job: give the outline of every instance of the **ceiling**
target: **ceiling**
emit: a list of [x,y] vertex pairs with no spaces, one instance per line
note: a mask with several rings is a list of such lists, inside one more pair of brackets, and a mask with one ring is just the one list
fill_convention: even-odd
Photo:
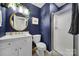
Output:
[[[40,8],[46,3],[31,3],[34,5]],[[60,7],[64,5],[65,4],[67,3],[54,3],[59,7]]]
[[60,7],[64,5],[65,4],[67,3],[54,3],[59,7]]
[[31,3],[34,5],[40,8],[46,3]]

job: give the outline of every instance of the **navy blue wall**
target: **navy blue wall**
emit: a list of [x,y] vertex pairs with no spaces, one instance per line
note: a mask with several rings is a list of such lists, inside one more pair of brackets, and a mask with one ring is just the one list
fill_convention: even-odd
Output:
[[51,33],[50,29],[51,31],[50,26],[50,5],[51,4],[47,3],[41,8],[41,29],[42,41],[43,42],[47,45],[47,48],[50,52],[51,48]]
[[[23,2],[23,5],[29,9],[31,13],[30,16],[28,28],[27,30],[32,34],[39,34],[40,32],[40,27],[39,29],[40,25],[41,24],[37,25],[33,25],[32,23],[32,19],[30,18],[35,17],[39,18],[40,21],[40,11],[41,13],[40,8],[37,7],[29,3],[25,3],[25,5]],[[10,32],[14,31],[11,27],[9,22],[9,18],[10,16],[14,11],[10,8],[8,8],[7,10],[6,17],[7,17],[6,20],[7,18],[6,23],[6,32]]]
[[2,26],[0,28],[0,37],[4,35],[5,35],[5,27],[6,15],[6,8],[0,6],[0,10],[2,11]]
[[59,9],[55,4],[56,3],[50,3],[50,14],[53,13],[57,12]]
[[[22,5],[26,6],[29,10],[30,8],[31,14],[30,15],[29,26],[29,30],[31,34],[40,34],[40,23],[41,15],[40,17],[41,11],[41,9],[29,3],[26,4],[26,3]],[[37,25],[33,25],[32,22],[32,17],[35,17],[39,18],[39,24]]]
[[47,45],[47,48],[50,52],[52,48],[51,47],[51,19],[52,21],[51,17],[51,13],[55,13],[56,12],[58,8],[53,4],[46,3],[41,9],[41,24],[40,22],[41,26],[40,25],[41,29],[42,41],[43,42]]

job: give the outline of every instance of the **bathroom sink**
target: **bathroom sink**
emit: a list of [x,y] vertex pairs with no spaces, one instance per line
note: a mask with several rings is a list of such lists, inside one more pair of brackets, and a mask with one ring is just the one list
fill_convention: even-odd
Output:
[[0,38],[0,40],[12,39],[16,38],[20,38],[24,37],[33,36],[31,34],[26,32],[26,33],[21,34],[17,34],[13,35],[15,34],[11,35],[6,35]]

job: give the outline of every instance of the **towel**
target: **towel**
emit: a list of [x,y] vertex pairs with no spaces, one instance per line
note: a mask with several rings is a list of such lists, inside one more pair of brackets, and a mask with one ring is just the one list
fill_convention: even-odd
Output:
[[72,20],[71,25],[69,31],[69,33],[73,35],[77,35],[79,32],[79,22],[78,17],[79,19],[78,15],[79,17],[78,12],[78,4],[77,3],[73,3],[72,6]]

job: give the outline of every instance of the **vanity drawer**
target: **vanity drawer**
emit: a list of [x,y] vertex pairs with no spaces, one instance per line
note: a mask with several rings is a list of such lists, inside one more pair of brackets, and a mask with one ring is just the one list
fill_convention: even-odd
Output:
[[2,40],[4,41],[0,41],[0,48],[4,48],[12,46],[13,43],[10,41]]

